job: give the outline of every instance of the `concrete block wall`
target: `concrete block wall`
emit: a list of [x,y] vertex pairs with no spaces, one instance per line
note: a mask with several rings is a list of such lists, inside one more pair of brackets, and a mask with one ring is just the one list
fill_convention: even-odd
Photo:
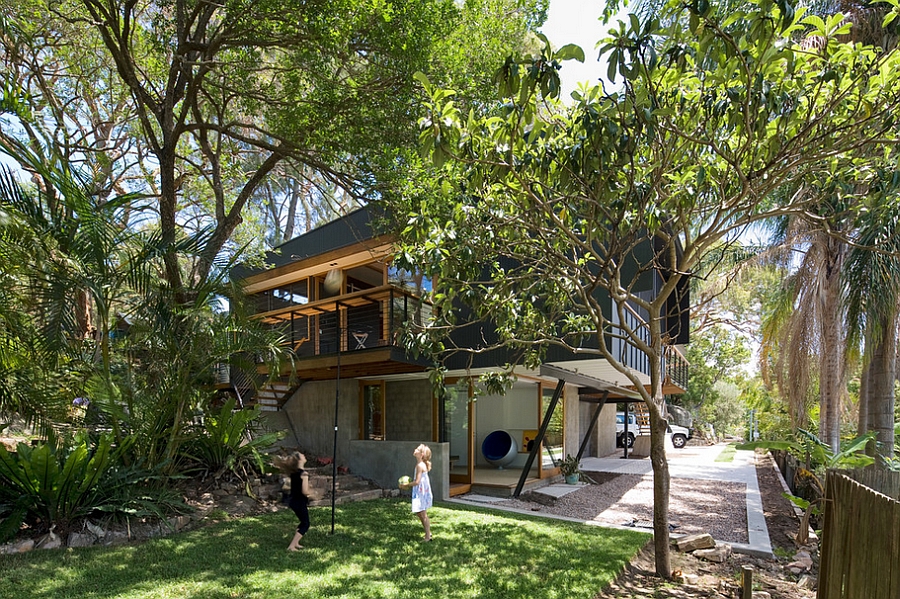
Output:
[[[288,433],[283,444],[296,438],[295,444],[314,455],[327,457],[332,455],[334,444],[334,428],[336,389],[335,381],[315,381],[304,383],[282,408],[283,418],[278,419],[295,432],[295,436]],[[354,379],[340,381],[338,420],[337,463],[341,466],[347,465],[347,456],[350,441],[359,438],[359,382]]]
[[349,443],[348,464],[352,473],[368,478],[383,488],[397,488],[397,481],[402,476],[413,476],[416,463],[413,453],[417,446],[424,442],[432,451],[432,469],[429,474],[435,500],[449,500],[449,444],[424,441],[378,441],[354,440]]
[[433,424],[432,420],[433,404],[433,393],[430,381],[426,380],[417,380],[413,381],[387,381],[385,388],[385,432],[387,441],[403,441],[426,440],[432,439]]

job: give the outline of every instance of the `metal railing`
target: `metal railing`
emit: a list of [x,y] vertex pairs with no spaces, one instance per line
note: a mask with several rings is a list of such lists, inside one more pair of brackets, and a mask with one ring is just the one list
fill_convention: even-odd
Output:
[[432,305],[404,288],[387,285],[261,313],[254,316],[284,335],[285,340],[299,357],[310,357],[396,345],[400,329],[410,323],[423,325],[431,320],[432,314]]
[[[687,389],[689,370],[689,363],[677,348],[671,344],[663,347],[662,364],[662,371],[664,379],[682,389]],[[612,342],[612,353],[626,366],[644,374],[649,374],[650,370],[649,355],[637,348],[633,342],[626,338],[614,338]],[[650,345],[650,332],[648,323],[633,306],[626,304],[623,319],[620,327],[623,337],[627,337],[626,329],[630,329],[645,344]],[[618,314],[614,308],[613,314]]]

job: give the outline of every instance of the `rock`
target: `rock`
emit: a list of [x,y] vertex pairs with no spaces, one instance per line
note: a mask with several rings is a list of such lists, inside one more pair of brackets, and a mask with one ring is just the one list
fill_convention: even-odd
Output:
[[62,541],[58,535],[54,531],[55,526],[53,526],[49,532],[38,539],[35,544],[35,548],[42,549],[55,549],[62,546]]
[[182,516],[173,517],[168,519],[168,523],[171,528],[176,532],[183,530],[192,520],[189,516],[181,515]]
[[25,539],[11,545],[11,553],[23,553],[31,551],[35,548],[35,539]]
[[793,574],[796,575],[800,575],[803,571],[803,569],[798,567],[792,567],[787,569]]
[[69,534],[66,545],[69,547],[86,547],[94,545],[98,539],[95,535],[88,533],[83,533],[73,532]]
[[808,575],[803,575],[798,579],[797,586],[800,588],[812,588],[815,586],[816,580]]
[[807,571],[812,568],[813,564],[812,558],[807,555],[805,556],[795,557],[795,561],[787,564],[786,568],[791,570],[798,569],[801,571]]
[[106,532],[102,527],[95,524],[89,521],[85,521],[85,527],[87,530],[89,532],[98,539],[101,539],[105,536]]
[[695,550],[708,549],[714,548],[717,544],[710,534],[706,533],[702,533],[700,534],[691,535],[680,538],[676,542],[676,546],[679,551],[686,552],[690,552]]
[[127,543],[129,540],[128,534],[124,531],[107,531],[100,544],[107,546]]
[[730,556],[732,552],[731,544],[723,543],[716,543],[714,548],[708,549],[701,549],[695,550],[692,554],[696,557],[719,563],[725,562]]

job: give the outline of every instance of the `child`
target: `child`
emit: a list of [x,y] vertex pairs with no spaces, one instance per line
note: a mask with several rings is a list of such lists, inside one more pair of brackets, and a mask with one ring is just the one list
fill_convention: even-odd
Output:
[[422,523],[424,530],[424,542],[431,541],[430,521],[427,514],[427,509],[431,507],[433,502],[433,497],[428,472],[432,469],[431,460],[432,452],[428,446],[421,444],[415,449],[414,455],[417,461],[415,472],[415,478],[412,482],[405,484],[402,488],[412,488],[412,512],[416,514]]
[[303,469],[306,462],[306,456],[297,450],[286,456],[275,459],[276,466],[283,472],[290,475],[291,491],[288,504],[298,517],[299,523],[293,538],[288,547],[288,551],[295,552],[303,548],[299,543],[310,527],[310,523],[308,507],[309,493],[309,474]]

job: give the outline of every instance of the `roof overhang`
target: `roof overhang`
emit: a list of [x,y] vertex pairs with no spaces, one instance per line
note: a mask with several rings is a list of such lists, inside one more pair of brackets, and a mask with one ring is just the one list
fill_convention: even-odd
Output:
[[540,372],[541,376],[553,378],[581,387],[585,387],[594,389],[598,391],[608,391],[629,399],[642,400],[640,394],[633,390],[622,387],[612,382],[598,378],[594,376],[552,364],[543,364],[540,368]]

